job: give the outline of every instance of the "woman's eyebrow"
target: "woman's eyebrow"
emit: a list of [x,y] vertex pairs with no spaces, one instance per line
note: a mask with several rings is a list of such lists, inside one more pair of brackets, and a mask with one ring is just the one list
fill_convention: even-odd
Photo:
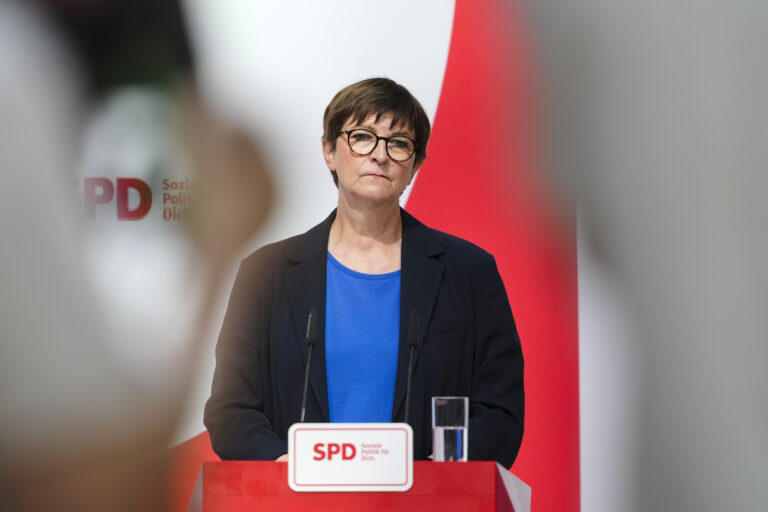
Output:
[[[401,129],[390,133],[387,137],[405,136],[409,138],[413,139],[414,136],[404,129]],[[348,129],[350,130],[361,129],[365,129],[370,131],[374,133],[379,136],[383,136],[372,127],[368,126],[359,123]]]

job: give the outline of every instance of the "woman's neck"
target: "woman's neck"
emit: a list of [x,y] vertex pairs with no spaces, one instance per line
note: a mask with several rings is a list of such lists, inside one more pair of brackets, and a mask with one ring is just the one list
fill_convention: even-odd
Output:
[[402,223],[398,204],[384,205],[362,210],[351,207],[340,200],[336,217],[331,227],[328,242],[328,250],[338,261],[354,270],[367,273],[382,273],[400,269],[400,249],[402,234]]

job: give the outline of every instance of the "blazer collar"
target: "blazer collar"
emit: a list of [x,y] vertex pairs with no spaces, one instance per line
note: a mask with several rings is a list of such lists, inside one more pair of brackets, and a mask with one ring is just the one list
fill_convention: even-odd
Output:
[[[392,421],[402,421],[405,415],[404,407],[410,351],[407,345],[408,330],[411,310],[416,309],[419,319],[418,343],[414,351],[414,373],[418,365],[420,354],[444,272],[444,267],[435,257],[445,252],[445,247],[437,232],[425,226],[405,211],[401,210],[403,226],[401,253],[401,284],[399,345],[392,415]],[[411,401],[411,408],[423,406],[418,399]]]
[[[444,252],[445,248],[442,242],[433,230],[427,227],[402,208],[400,208],[402,224],[402,249],[411,251],[417,255],[428,257],[436,256]],[[330,229],[337,212],[335,208],[325,220],[302,235],[292,238],[286,246],[285,255],[288,260],[294,263],[300,263],[320,253],[326,254]]]

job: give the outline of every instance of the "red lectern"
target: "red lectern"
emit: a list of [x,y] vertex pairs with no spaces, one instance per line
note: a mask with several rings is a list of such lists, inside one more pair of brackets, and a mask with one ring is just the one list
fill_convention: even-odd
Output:
[[408,511],[441,510],[527,512],[530,508],[530,488],[494,462],[440,462],[414,461],[414,480],[412,488],[408,492],[327,493],[298,493],[291,490],[287,482],[287,463],[234,461],[220,462],[203,462],[188,512],[232,512],[257,510],[298,512],[303,510],[324,511],[369,511],[386,510]]

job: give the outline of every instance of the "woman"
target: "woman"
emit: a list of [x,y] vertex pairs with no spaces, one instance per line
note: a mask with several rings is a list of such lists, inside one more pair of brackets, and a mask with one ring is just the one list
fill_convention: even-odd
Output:
[[388,79],[378,78],[358,82],[341,90],[329,104],[324,114],[323,155],[338,189],[338,208],[323,222],[302,235],[263,247],[242,262],[216,350],[217,362],[211,397],[206,405],[205,420],[215,452],[225,459],[280,459],[286,452],[286,433],[291,424],[299,421],[306,350],[304,339],[308,314],[313,307],[319,311],[319,339],[312,358],[306,422],[403,421],[409,353],[406,339],[410,312],[415,308],[421,320],[414,364],[409,419],[414,431],[414,457],[424,459],[432,452],[430,400],[432,396],[466,396],[470,397],[469,459],[496,460],[510,468],[522,441],[524,408],[522,351],[509,303],[493,257],[471,243],[428,228],[399,207],[399,198],[425,158],[431,125],[420,104],[404,87]]

